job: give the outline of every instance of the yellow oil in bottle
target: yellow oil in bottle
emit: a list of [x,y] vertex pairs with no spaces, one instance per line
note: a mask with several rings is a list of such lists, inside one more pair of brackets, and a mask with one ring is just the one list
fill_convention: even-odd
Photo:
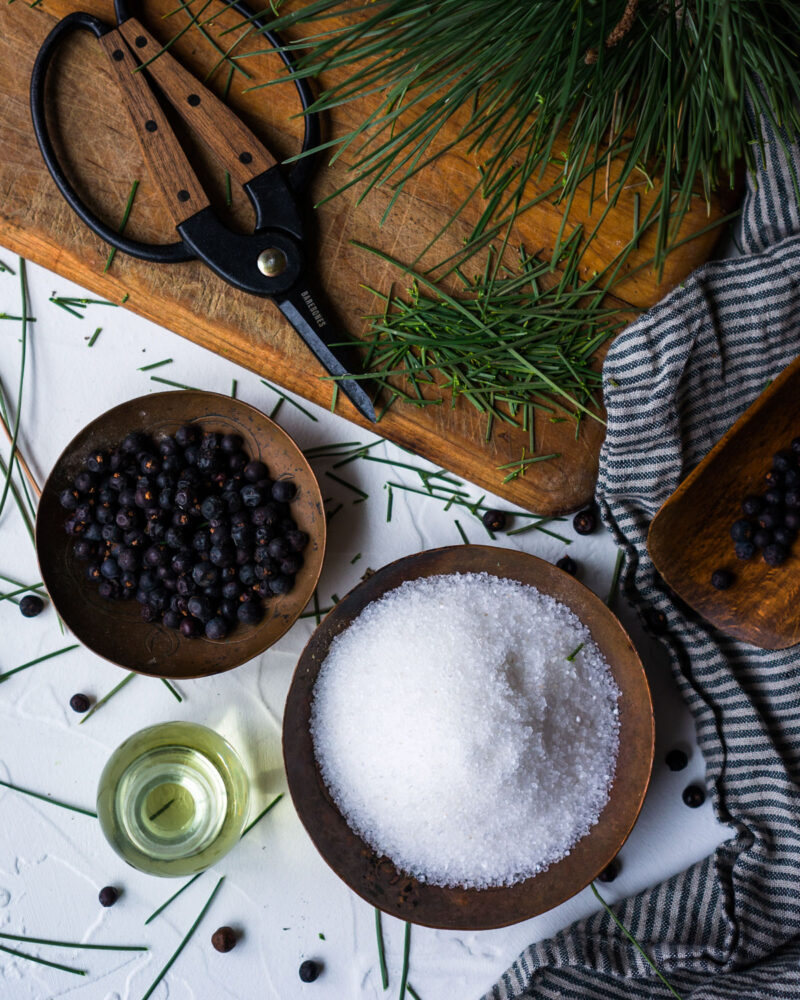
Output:
[[180,876],[198,872],[215,863],[239,840],[247,813],[249,786],[244,769],[232,746],[214,731],[198,724],[179,722],[150,727],[132,736],[113,753],[101,776],[98,792],[98,813],[102,829],[113,848],[132,866],[155,875]]

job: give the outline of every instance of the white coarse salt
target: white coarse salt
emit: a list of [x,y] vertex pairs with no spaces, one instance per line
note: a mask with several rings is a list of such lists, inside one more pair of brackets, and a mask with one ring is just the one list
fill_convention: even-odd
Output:
[[536,874],[563,857],[595,825],[608,798],[616,764],[619,731],[618,688],[589,631],[567,607],[533,587],[484,573],[434,576],[406,582],[369,605],[332,643],[315,685],[310,729],[321,774],[338,808],[356,833],[403,871],[431,884],[477,888],[515,883]]

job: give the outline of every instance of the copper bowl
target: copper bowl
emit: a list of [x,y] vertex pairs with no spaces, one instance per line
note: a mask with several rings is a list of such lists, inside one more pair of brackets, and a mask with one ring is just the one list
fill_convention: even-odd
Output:
[[[174,391],[141,396],[107,411],[82,429],[60,455],[45,483],[36,519],[36,547],[43,581],[59,615],[72,632],[88,649],[124,668],[147,675],[179,679],[207,676],[229,670],[264,652],[292,626],[313,594],[321,571],[326,539],[326,523],[319,485],[305,457],[287,433],[254,407],[224,395],[199,391]],[[250,457],[264,461],[274,474],[294,479],[298,493],[292,504],[292,517],[310,537],[303,566],[290,593],[267,601],[265,619],[257,626],[238,625],[226,640],[188,639],[162,625],[142,622],[139,603],[104,600],[97,592],[96,586],[85,579],[85,564],[74,557],[71,538],[64,531],[65,512],[59,504],[59,493],[70,485],[91,450],[113,448],[132,430],[142,430],[156,437],[174,433],[180,425],[197,422],[207,431],[241,434]]]
[[[601,600],[571,576],[547,562],[525,553],[485,546],[461,545],[422,552],[399,560],[377,571],[340,601],[313,634],[298,663],[287,698],[283,727],[283,750],[290,792],[301,821],[322,857],[344,882],[370,904],[404,921],[444,929],[479,930],[500,927],[535,916],[560,904],[584,888],[616,856],[638,817],[649,782],[654,750],[654,722],[649,687],[639,658],[624,628]],[[533,877],[514,885],[481,889],[447,888],[426,884],[398,870],[388,858],[376,854],[348,825],[330,796],[316,764],[309,724],[314,683],[334,637],[347,628],[366,606],[405,581],[434,575],[482,572],[532,585],[568,606],[591,631],[592,637],[605,657],[620,691],[620,743],[615,777],[608,802],[597,823],[568,856]]]

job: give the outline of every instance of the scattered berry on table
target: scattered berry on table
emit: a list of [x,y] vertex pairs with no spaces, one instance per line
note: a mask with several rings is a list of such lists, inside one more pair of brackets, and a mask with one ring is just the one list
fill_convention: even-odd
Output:
[[665,762],[671,771],[681,771],[688,765],[688,757],[686,752],[676,748],[669,751],[665,757]]
[[578,565],[576,561],[566,554],[558,560],[555,565],[562,570],[567,573],[574,576],[578,573]]
[[597,876],[598,881],[606,883],[613,882],[619,874],[621,867],[620,863],[617,858],[614,858]]
[[735,581],[735,576],[731,571],[724,569],[716,569],[711,576],[711,580],[712,586],[718,590],[726,590],[730,588]]
[[77,713],[85,713],[90,708],[91,702],[90,698],[86,695],[82,693],[76,693],[71,698],[69,704],[71,709]]
[[647,625],[653,633],[658,635],[663,634],[667,631],[668,622],[665,614],[660,610],[653,608],[648,608],[644,613],[644,618]]
[[594,532],[597,526],[597,510],[596,505],[592,505],[578,512],[573,519],[573,527],[576,532],[581,535],[588,535]]
[[19,608],[22,615],[27,618],[35,617],[40,614],[44,607],[44,602],[40,596],[33,594],[28,594],[20,600]]
[[682,794],[683,801],[689,808],[698,808],[704,803],[706,796],[704,789],[697,785],[690,785],[685,788]]
[[115,904],[115,903],[119,897],[119,892],[114,886],[106,886],[100,890],[98,897],[100,904],[104,907],[109,907]]
[[237,935],[233,928],[229,926],[224,926],[219,928],[212,934],[211,943],[215,950],[222,953],[226,953],[232,950],[235,946],[237,942]]
[[485,511],[482,516],[482,522],[487,529],[494,532],[504,530],[507,523],[507,518],[505,512],[498,510],[491,509]]
[[301,980],[306,983],[314,982],[318,977],[321,971],[318,963],[311,960],[307,960],[302,962],[299,968],[299,976]]

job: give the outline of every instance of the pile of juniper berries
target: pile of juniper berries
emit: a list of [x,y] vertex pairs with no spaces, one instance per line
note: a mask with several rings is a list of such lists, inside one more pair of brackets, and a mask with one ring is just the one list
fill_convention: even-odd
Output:
[[[736,556],[743,560],[753,558],[758,550],[768,566],[777,567],[785,562],[800,529],[800,437],[794,437],[789,448],[774,454],[772,467],[765,475],[765,490],[763,494],[748,494],[741,502],[743,516],[733,523],[730,530]],[[734,581],[733,574],[725,570],[716,570],[711,583],[719,589],[727,589]]]
[[225,638],[238,623],[257,624],[264,616],[263,599],[289,593],[303,564],[302,552],[310,540],[291,517],[290,506],[297,489],[289,479],[272,479],[265,463],[248,458],[239,435],[208,432],[191,423],[156,441],[142,432],[132,432],[112,451],[92,451],[70,487],[60,494],[61,505],[68,513],[64,528],[74,539],[74,554],[87,563],[86,576],[105,599],[138,600],[144,621],[162,623],[188,637]]

